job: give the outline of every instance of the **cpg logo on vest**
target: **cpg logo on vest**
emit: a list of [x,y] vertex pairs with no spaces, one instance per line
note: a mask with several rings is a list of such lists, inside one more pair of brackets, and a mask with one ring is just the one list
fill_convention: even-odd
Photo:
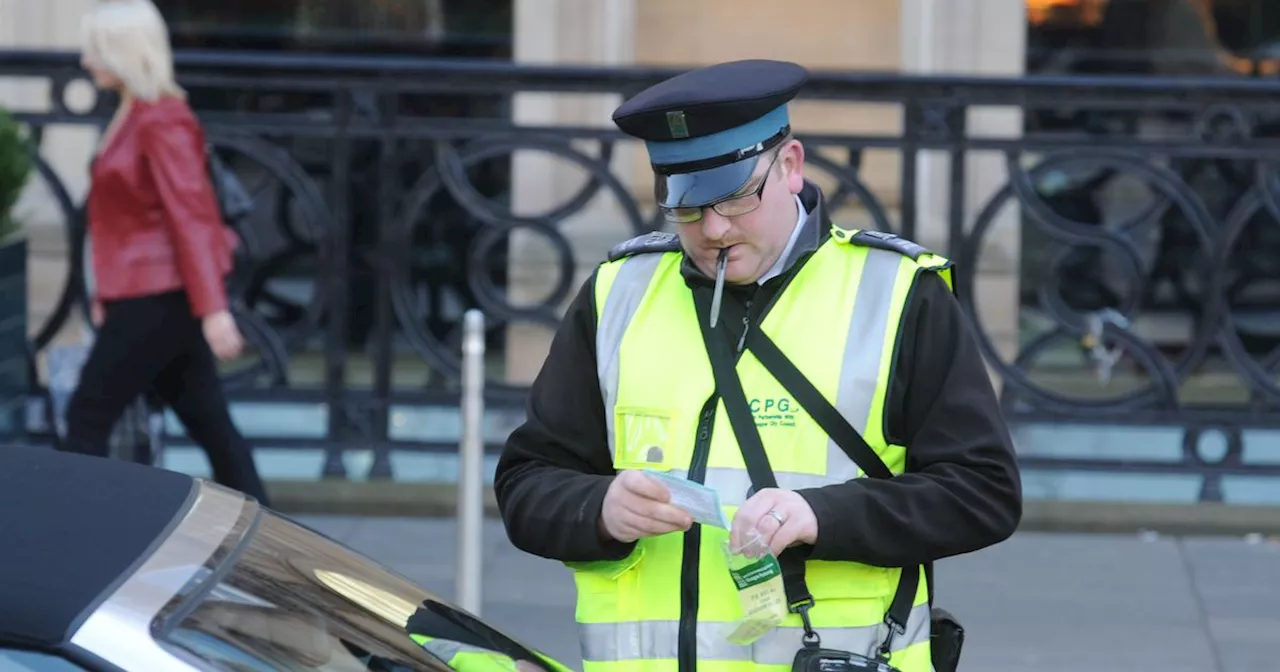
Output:
[[749,399],[749,407],[754,417],[757,428],[774,427],[795,428],[795,415],[791,412],[794,404],[789,397],[766,397]]

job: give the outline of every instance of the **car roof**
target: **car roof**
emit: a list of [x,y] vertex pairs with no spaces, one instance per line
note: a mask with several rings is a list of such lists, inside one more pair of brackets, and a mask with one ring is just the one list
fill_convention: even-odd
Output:
[[197,482],[188,475],[118,460],[66,453],[49,448],[0,446],[0,561],[0,641],[53,648],[66,642],[88,615],[154,548],[188,507]]

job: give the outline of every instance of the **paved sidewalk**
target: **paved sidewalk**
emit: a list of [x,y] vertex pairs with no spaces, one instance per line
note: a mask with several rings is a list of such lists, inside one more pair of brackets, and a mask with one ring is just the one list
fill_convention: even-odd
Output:
[[[1279,669],[1275,643],[1280,640],[1280,543],[1238,538],[1159,538],[1138,536],[1022,533],[1005,543],[978,554],[946,560],[938,565],[938,603],[959,615],[969,632],[962,669],[983,672],[1135,672],[1254,672]],[[499,522],[487,519],[484,537],[484,605],[480,615],[497,627],[580,670],[573,625],[574,586],[566,570],[557,563],[530,556],[511,547]],[[453,519],[405,519],[298,516],[300,520],[370,555],[448,599],[453,597],[456,527]]]

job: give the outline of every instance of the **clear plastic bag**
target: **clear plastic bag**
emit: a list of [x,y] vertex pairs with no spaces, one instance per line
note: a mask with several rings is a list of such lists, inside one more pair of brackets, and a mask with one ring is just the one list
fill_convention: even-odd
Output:
[[732,643],[745,646],[751,644],[782,623],[787,614],[786,596],[779,562],[757,530],[751,530],[750,538],[742,548],[732,549],[728,540],[723,545],[731,575],[737,588],[743,616],[727,639]]

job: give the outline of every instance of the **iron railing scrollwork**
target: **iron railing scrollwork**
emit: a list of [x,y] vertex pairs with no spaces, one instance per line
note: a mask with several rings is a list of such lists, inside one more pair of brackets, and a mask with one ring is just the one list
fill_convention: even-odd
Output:
[[[1028,466],[1200,475],[1204,499],[1222,499],[1225,476],[1280,475],[1280,468],[1244,459],[1249,431],[1280,429],[1280,178],[1272,167],[1280,153],[1280,82],[1133,78],[971,78],[816,72],[801,99],[843,105],[842,116],[895,104],[898,116],[880,132],[803,132],[809,176],[825,185],[832,210],[859,227],[891,231],[941,248],[957,262],[958,295],[1000,384],[1007,411],[1016,423],[1060,422],[1176,427],[1184,433],[1178,456],[1163,462],[1026,453]],[[271,438],[272,445],[325,445],[326,475],[344,476],[347,446],[373,450],[371,477],[394,477],[390,456],[395,449],[454,449],[456,440],[397,437],[408,411],[456,407],[462,311],[473,307],[485,312],[491,354],[517,359],[522,351],[509,341],[516,323],[551,330],[593,259],[564,227],[604,200],[613,205],[601,227],[615,241],[662,225],[618,149],[630,142],[609,125],[519,125],[511,120],[520,94],[629,96],[674,70],[528,66],[481,62],[183,52],[177,68],[217,150],[250,188],[258,208],[239,228],[244,245],[231,286],[236,312],[256,355],[226,377],[232,398],[270,408],[319,402],[329,419],[322,438]],[[102,125],[111,107],[101,99],[89,111],[71,111],[63,96],[80,74],[74,54],[0,52],[0,74],[47,80],[51,99],[18,115],[36,132],[55,124]],[[58,308],[33,338],[33,352],[44,351],[75,310],[85,311],[83,216],[57,172],[42,160],[39,173],[65,217],[72,262]],[[546,154],[587,176],[551,207],[531,214],[517,207],[515,155]],[[539,300],[517,304],[511,290],[523,288],[509,241],[515,232],[536,238],[551,252]],[[485,389],[491,407],[518,414],[527,388],[507,381],[497,360]],[[987,312],[1013,313],[993,326]],[[992,286],[1017,287],[1016,296],[991,291]],[[1016,232],[1022,244],[1001,243]]]

